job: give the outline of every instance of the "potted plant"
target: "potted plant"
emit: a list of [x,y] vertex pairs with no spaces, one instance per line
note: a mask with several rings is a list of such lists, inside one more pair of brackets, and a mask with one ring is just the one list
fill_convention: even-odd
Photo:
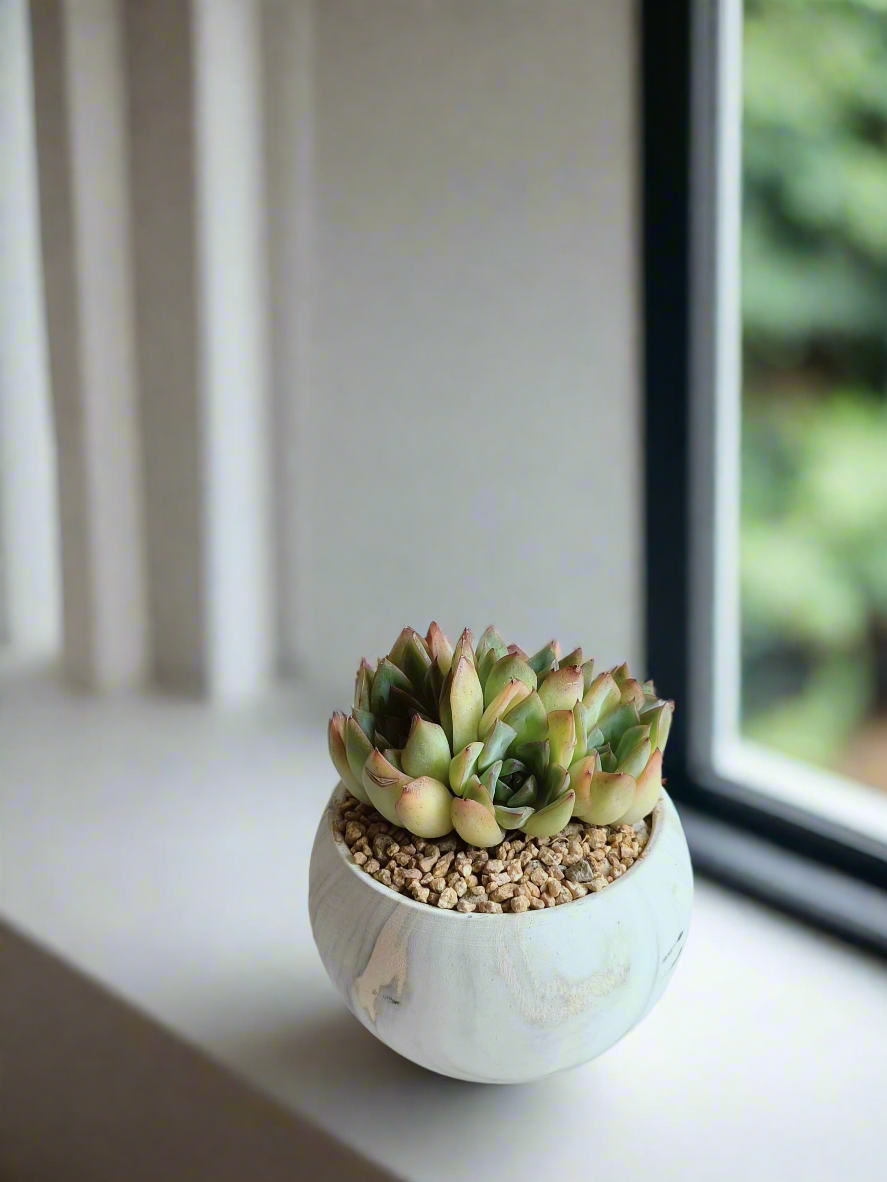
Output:
[[580,1064],[603,1052],[640,1020],[665,990],[686,936],[693,888],[689,856],[677,813],[662,788],[662,758],[675,706],[659,698],[652,683],[636,681],[625,665],[597,674],[578,648],[562,658],[554,641],[530,656],[489,628],[476,645],[467,628],[454,648],[434,622],[424,637],[407,627],[376,667],[360,662],[351,716],[335,712],[329,724],[330,752],[340,779],[318,827],[311,860],[309,902],[313,933],[325,967],[349,1008],[381,1040],[416,1063],[453,1077],[486,1082],[520,1082]]

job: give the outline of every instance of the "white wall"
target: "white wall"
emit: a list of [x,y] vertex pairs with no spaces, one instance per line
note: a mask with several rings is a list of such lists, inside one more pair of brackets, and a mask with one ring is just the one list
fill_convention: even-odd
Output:
[[490,621],[524,646],[537,646],[555,632],[568,647],[580,642],[607,663],[640,655],[640,552],[633,6],[622,0],[453,0],[324,0],[316,12],[316,229],[311,387],[296,434],[298,591],[292,647],[298,664],[343,689],[359,654],[378,655],[407,621],[423,628],[433,615],[454,635],[466,623],[480,630]]

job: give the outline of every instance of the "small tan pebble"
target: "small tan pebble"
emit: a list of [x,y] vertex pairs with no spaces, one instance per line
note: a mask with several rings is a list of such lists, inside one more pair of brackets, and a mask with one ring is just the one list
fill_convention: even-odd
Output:
[[468,893],[468,887],[466,881],[462,878],[457,876],[456,882],[453,884],[453,888],[460,899]]
[[472,913],[476,910],[477,904],[467,899],[463,898],[456,903],[456,911],[463,913]]
[[416,851],[415,845],[411,843],[407,843],[401,845],[401,852],[406,855],[415,855]]
[[441,857],[432,868],[432,871],[436,877],[445,877],[449,873],[453,858],[452,851]]
[[379,833],[372,839],[372,845],[374,856],[381,861],[390,857],[399,852],[399,846],[388,833]]
[[429,893],[428,903],[432,906],[437,906],[440,898],[440,893],[432,890]]
[[472,896],[479,897],[481,896],[486,897],[486,890],[484,886],[477,884],[469,885],[469,892]]
[[584,827],[584,823],[579,821],[571,820],[564,828],[562,831],[563,837],[572,837],[582,832]]
[[346,821],[353,821],[360,818],[361,814],[353,808],[349,807],[342,813],[342,815]]
[[416,838],[414,842],[417,852],[423,852],[428,844],[425,840],[420,838]]
[[540,887],[543,887],[547,882],[549,877],[548,872],[541,868],[533,870],[530,875],[530,881]]
[[334,830],[340,834],[344,834],[347,827],[348,822],[340,818],[335,822],[334,826]]
[[613,867],[618,864],[620,860],[619,855],[617,851],[611,848],[607,855],[607,859]]
[[458,897],[454,889],[450,887],[446,887],[440,894],[437,905],[441,909],[452,909],[457,905]]
[[568,844],[566,841],[559,839],[553,839],[550,847],[552,851],[562,855],[568,851]]
[[415,868],[407,868],[403,870],[404,877],[408,881],[420,881],[422,876],[420,871]]
[[345,843],[350,847],[354,845],[364,834],[364,827],[352,819],[346,826],[344,832]]
[[447,886],[446,881],[443,877],[433,875],[429,884],[432,891],[439,893],[443,891]]
[[427,887],[416,886],[415,888],[410,891],[416,901],[423,903],[428,903],[430,893]]
[[576,899],[583,897],[588,893],[587,888],[582,882],[568,882],[568,888],[573,898]]
[[532,860],[530,855],[529,850],[525,849],[521,853],[519,859],[520,864],[522,867],[526,867],[528,863]]
[[490,885],[499,886],[511,882],[510,875],[504,872],[487,875]]
[[403,887],[406,881],[403,869],[397,868],[391,874],[391,884],[399,889]]
[[368,857],[372,855],[372,849],[366,837],[362,837],[355,845],[353,849],[366,853]]
[[451,887],[455,887],[457,881],[463,881],[458,871],[451,871],[445,876],[447,885]]
[[409,855],[402,852],[395,854],[393,859],[396,864],[402,868],[409,868],[412,864],[412,860]]
[[547,848],[540,849],[539,860],[543,865],[550,866],[560,863],[560,855]]
[[581,854],[566,853],[562,857],[562,866],[567,867],[571,866],[580,860],[581,860]]
[[547,893],[543,893],[541,897],[543,902],[546,907],[552,908],[556,905],[557,901],[555,897]]
[[608,884],[608,879],[602,876],[598,876],[593,879],[589,885],[589,889],[594,892],[597,892],[605,888]]
[[622,863],[616,863],[612,868],[612,876],[610,881],[613,881],[624,874],[626,869]]
[[493,859],[489,859],[485,866],[485,870],[490,873],[498,873],[502,871],[504,867],[504,861],[498,858]]
[[383,885],[392,886],[392,877],[391,872],[386,869],[381,869],[372,876]]
[[514,913],[523,913],[530,909],[531,903],[529,898],[524,895],[517,895],[512,898],[510,910]]
[[438,848],[441,853],[445,853],[455,851],[458,843],[456,837],[452,834],[438,840]]
[[543,889],[543,893],[547,893],[555,897],[560,893],[561,886],[559,880],[551,876],[547,881]]
[[565,873],[565,878],[569,881],[577,883],[583,883],[590,882],[595,876],[594,870],[587,859],[583,858],[578,860],[575,864],[569,867]]
[[540,897],[535,897],[530,899],[530,908],[534,910],[538,910],[545,909],[546,904],[544,902]]
[[464,862],[459,868],[458,872],[465,881],[472,877],[471,864],[470,862]]
[[556,865],[549,868],[551,876],[555,877],[560,882],[564,881],[565,873],[563,869],[560,865]]
[[539,898],[541,893],[540,887],[536,884],[531,882],[525,882],[524,884],[531,898]]
[[477,902],[477,911],[485,914],[502,913],[502,904],[491,901]]
[[600,848],[606,845],[607,837],[606,829],[597,828],[593,828],[589,835],[589,841],[593,848]]
[[489,896],[490,900],[496,902],[503,902],[508,899],[512,898],[515,892],[515,886],[511,882],[497,887]]
[[439,858],[439,850],[434,845],[426,849],[418,863],[420,869],[424,872],[429,872],[436,864]]
[[593,864],[599,865],[606,862],[607,858],[607,851],[605,847],[591,849],[590,859]]
[[529,854],[531,860],[539,858],[539,848],[535,843],[531,842],[526,847],[525,851]]
[[363,869],[367,874],[375,875],[380,868],[379,862],[375,858],[371,858],[363,865]]
[[547,837],[536,837],[535,840],[536,844],[541,848],[549,845],[552,839],[553,838]]
[[423,873],[420,881],[424,885],[429,885],[433,876],[430,871]]
[[520,880],[523,874],[523,869],[519,862],[520,861],[513,860],[507,864],[506,870],[512,882],[516,882]]
[[356,853],[352,854],[352,858],[355,863],[360,866],[364,865],[368,860],[367,855],[361,851]]

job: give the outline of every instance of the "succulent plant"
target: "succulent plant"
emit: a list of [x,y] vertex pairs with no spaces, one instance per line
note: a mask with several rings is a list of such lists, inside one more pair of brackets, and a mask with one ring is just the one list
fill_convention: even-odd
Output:
[[455,829],[468,844],[483,848],[502,842],[506,830],[520,830],[535,838],[553,836],[573,817],[597,825],[632,823],[649,814],[661,793],[662,758],[675,705],[658,697],[652,683],[634,680],[625,664],[594,676],[594,665],[578,648],[562,658],[554,640],[530,656],[488,627],[477,644],[467,628],[454,647],[435,622],[424,637],[405,627],[387,656],[373,666],[363,659],[357,672],[352,714],[334,713],[329,724],[330,756],[345,786],[359,800],[374,807],[385,819],[423,838],[437,838]]

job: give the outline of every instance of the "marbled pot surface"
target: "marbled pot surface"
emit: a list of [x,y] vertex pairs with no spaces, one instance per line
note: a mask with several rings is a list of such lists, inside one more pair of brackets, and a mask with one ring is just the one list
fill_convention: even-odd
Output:
[[640,860],[606,889],[558,907],[518,914],[465,914],[437,909],[392,892],[353,865],[347,847],[333,839],[334,806],[340,787],[320,820],[310,863],[309,909],[314,938],[328,974],[351,1011],[372,1033],[403,1056],[438,1073],[476,1082],[523,1083],[587,1062],[618,1042],[654,1006],[670,980],[687,935],[693,888],[689,853],[675,806],[664,792],[653,814],[651,836]]

